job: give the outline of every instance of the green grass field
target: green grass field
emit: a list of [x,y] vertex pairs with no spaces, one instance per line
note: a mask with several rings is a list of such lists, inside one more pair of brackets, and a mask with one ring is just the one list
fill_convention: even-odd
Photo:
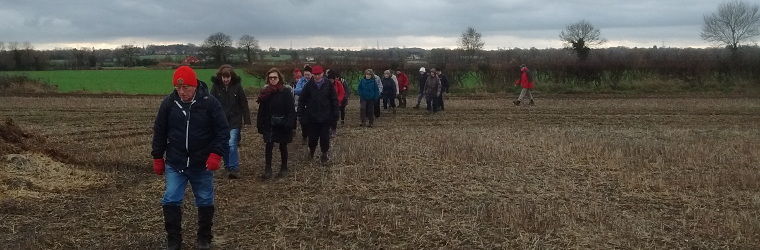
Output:
[[[67,92],[84,91],[94,93],[115,93],[138,94],[164,94],[169,93],[172,89],[171,81],[173,70],[160,70],[140,69],[138,70],[72,70],[50,71],[28,71],[0,72],[0,74],[23,74],[33,78],[38,78],[50,84],[57,85],[60,92]],[[199,79],[211,85],[210,79],[215,73],[217,69],[195,69]],[[243,86],[262,86],[264,82],[244,73],[238,72],[242,79]]]

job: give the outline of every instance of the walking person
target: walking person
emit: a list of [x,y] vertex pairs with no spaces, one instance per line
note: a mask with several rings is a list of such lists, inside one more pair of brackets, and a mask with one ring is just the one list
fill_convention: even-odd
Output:
[[[381,115],[381,106],[380,102],[381,100],[381,96],[377,96],[379,97],[375,100],[374,107],[374,112],[375,118],[379,118]],[[383,93],[383,87],[382,80],[378,75],[374,74],[374,70],[373,72],[373,78],[374,78],[380,93]]]
[[436,73],[435,68],[431,69],[425,85],[425,94],[428,114],[433,114],[437,113],[439,105],[437,103],[441,94],[441,82]]
[[198,211],[197,245],[199,249],[210,249],[212,238],[212,228],[215,209],[214,204],[214,195],[213,172],[219,168],[222,155],[226,155],[229,145],[230,133],[224,109],[218,100],[209,94],[206,84],[198,80],[195,72],[189,66],[181,66],[174,73],[172,82],[175,90],[163,99],[158,110],[153,128],[152,151],[153,167],[156,174],[166,176],[166,190],[161,202],[164,216],[164,227],[167,233],[167,249],[180,249],[182,244],[182,213],[181,209],[187,183],[190,183]]
[[409,80],[407,75],[403,72],[401,68],[397,68],[399,69],[396,69],[396,76],[398,81],[399,93],[398,98],[399,102],[398,106],[402,108],[406,108],[407,104],[407,94],[409,86]]
[[313,159],[317,144],[320,145],[321,152],[320,161],[324,166],[329,162],[328,153],[330,146],[330,140],[329,129],[331,124],[338,119],[338,97],[333,85],[324,76],[322,67],[316,64],[312,69],[313,78],[305,85],[299,98],[298,105],[298,114],[302,122],[306,122],[309,130],[308,137],[309,155],[309,159]]
[[[340,80],[339,74],[333,70],[328,70],[328,79],[333,85],[336,92],[338,98],[339,112],[343,116],[342,112],[346,109],[342,106],[345,96],[345,92],[343,84]],[[338,119],[336,119],[331,126],[330,131],[330,136],[334,138],[337,134],[337,125]]]
[[241,83],[241,79],[235,72],[231,65],[225,64],[220,67],[216,73],[216,75],[211,77],[212,86],[210,92],[221,104],[224,109],[224,113],[228,123],[230,138],[228,142],[228,153],[223,155],[223,161],[228,178],[237,180],[239,171],[239,154],[238,145],[241,140],[241,134],[242,124],[251,125],[250,112],[246,95]]
[[[299,95],[300,96],[306,84],[312,77],[312,68],[306,63],[303,70],[303,76],[299,80],[294,86],[295,104],[298,108]],[[307,123],[305,123],[298,118],[299,120],[301,131],[302,143],[307,145],[308,131]],[[308,107],[304,107],[305,111]]]
[[530,101],[528,105],[536,105],[533,99],[532,92],[534,81],[532,74],[525,64],[520,65],[521,73],[521,77],[515,82],[515,86],[521,86],[522,90],[517,100],[513,101],[516,106],[520,105],[523,98],[527,95]]
[[264,180],[271,178],[272,174],[272,163],[274,144],[279,144],[279,148],[281,161],[278,177],[285,177],[288,172],[288,144],[292,142],[294,130],[296,126],[296,117],[295,102],[291,87],[284,84],[284,78],[281,72],[276,68],[272,68],[267,73],[267,84],[265,88],[261,90],[256,101],[259,105],[257,119],[257,129],[259,134],[262,134],[265,145],[265,161],[264,172],[261,178]]
[[360,100],[360,119],[361,123],[360,126],[365,127],[363,126],[372,127],[375,119],[374,112],[374,101],[379,98],[380,94],[379,89],[378,89],[374,78],[374,74],[371,69],[367,69],[364,73],[364,77],[360,81],[358,85],[358,93]]
[[389,106],[394,114],[396,113],[395,107],[396,107],[395,103],[395,99],[397,95],[397,90],[395,81],[391,78],[392,74],[389,70],[383,72],[383,77],[381,81],[383,86],[382,90],[381,97],[383,101],[383,109],[388,110]]
[[419,86],[419,91],[417,99],[417,104],[415,105],[414,109],[418,109],[420,108],[420,104],[424,96],[425,87],[428,76],[428,75],[425,68],[421,67],[419,70],[420,75],[418,80]]
[[344,92],[344,97],[342,102],[339,107],[340,111],[340,117],[341,125],[343,125],[345,120],[346,110],[346,108],[348,104],[348,100],[351,94],[351,89],[348,83],[348,80],[344,78],[340,78],[343,86]]
[[437,68],[436,73],[436,74],[439,79],[441,83],[441,93],[438,99],[439,112],[444,110],[444,95],[445,93],[449,93],[449,89],[450,85],[448,78],[444,75],[443,75],[441,70]]

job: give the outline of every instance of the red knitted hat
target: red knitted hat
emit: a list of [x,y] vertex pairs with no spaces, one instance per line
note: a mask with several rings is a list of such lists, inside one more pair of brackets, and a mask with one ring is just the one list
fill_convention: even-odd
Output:
[[181,66],[174,72],[172,84],[176,86],[178,84],[182,84],[197,87],[198,85],[196,73],[193,70],[193,69],[188,66]]
[[322,74],[323,72],[323,70],[321,66],[317,65],[312,68],[312,72],[310,73],[315,74]]

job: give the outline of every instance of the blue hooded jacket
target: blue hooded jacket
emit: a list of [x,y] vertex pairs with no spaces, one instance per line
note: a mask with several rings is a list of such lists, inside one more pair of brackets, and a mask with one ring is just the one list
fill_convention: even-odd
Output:
[[362,78],[358,85],[358,93],[360,97],[361,100],[375,100],[379,98],[380,94],[378,86],[376,80],[373,78],[370,79]]

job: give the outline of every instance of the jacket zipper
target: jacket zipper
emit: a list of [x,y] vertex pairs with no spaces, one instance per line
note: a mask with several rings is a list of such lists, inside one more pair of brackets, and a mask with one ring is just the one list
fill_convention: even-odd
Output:
[[[175,104],[180,107],[183,113],[186,117],[186,121],[185,142],[185,149],[188,154],[186,157],[186,167],[185,169],[189,168],[190,157],[189,154],[189,131],[190,121],[189,123],[190,115],[190,111],[192,106],[196,101],[193,99],[190,104],[187,110],[185,110],[179,102],[175,100]],[[180,170],[180,173],[184,171],[185,170]]]

